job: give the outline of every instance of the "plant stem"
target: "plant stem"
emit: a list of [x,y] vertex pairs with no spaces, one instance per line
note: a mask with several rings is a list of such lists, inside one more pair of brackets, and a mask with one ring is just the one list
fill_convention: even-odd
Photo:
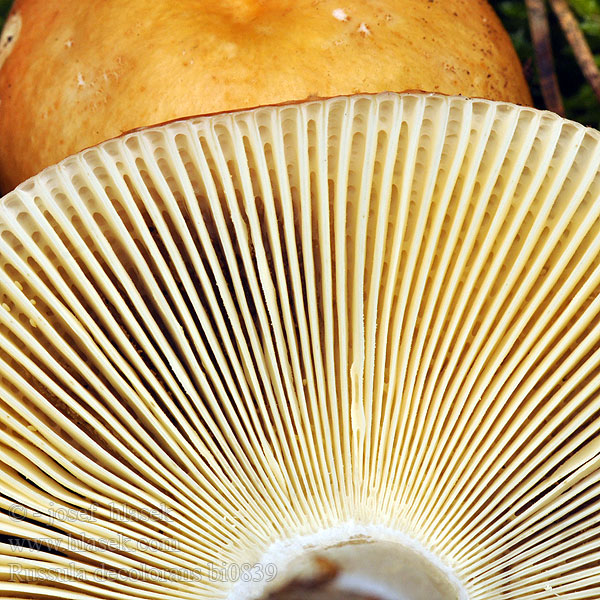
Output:
[[595,62],[594,57],[577,21],[566,0],[550,0],[550,4],[572,49],[586,79],[589,83],[597,97],[600,99],[600,72]]
[[532,39],[534,47],[537,68],[539,73],[540,85],[546,108],[564,117],[564,108],[554,66],[550,37],[550,29],[544,0],[525,0]]

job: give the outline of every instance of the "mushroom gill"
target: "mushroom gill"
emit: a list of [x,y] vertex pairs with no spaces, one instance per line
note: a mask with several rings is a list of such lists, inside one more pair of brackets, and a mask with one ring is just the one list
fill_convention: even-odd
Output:
[[0,596],[8,598],[123,599],[271,598],[296,578],[306,557],[335,561],[345,590],[367,589],[379,598],[417,598],[430,583],[438,598],[551,600],[600,598],[600,367],[600,134],[549,113],[490,101],[432,95],[387,93],[344,97],[189,119],[132,133],[80,153],[28,180],[0,201]]

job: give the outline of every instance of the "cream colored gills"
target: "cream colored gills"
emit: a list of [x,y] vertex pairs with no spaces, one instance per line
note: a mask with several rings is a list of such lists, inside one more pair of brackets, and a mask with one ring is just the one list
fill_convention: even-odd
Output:
[[539,600],[597,598],[600,594],[598,425],[600,410],[600,134],[544,112],[482,100],[390,93],[312,102],[188,120],[127,135],[79,154],[29,180],[3,199],[0,206],[0,393],[1,529],[12,537],[45,542],[39,549],[1,543],[0,595],[83,599],[173,599],[260,598],[293,577],[296,561],[320,553],[340,563],[340,581],[420,600],[427,587],[412,588],[401,569],[382,579],[377,565],[403,563],[422,585],[438,586],[439,598]]

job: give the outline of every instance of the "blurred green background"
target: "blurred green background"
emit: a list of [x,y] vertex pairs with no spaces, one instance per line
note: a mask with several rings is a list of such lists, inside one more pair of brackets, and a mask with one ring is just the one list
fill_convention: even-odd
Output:
[[[591,88],[586,82],[575,60],[573,52],[565,39],[552,12],[548,7],[548,12],[550,19],[553,51],[558,79],[565,106],[567,117],[600,129],[600,105]],[[544,108],[537,80],[524,0],[490,0],[510,34],[524,67],[532,92],[537,107]],[[600,65],[600,0],[568,0],[579,20],[581,27],[596,58],[596,62]],[[2,25],[13,0],[0,0],[0,26]]]
[[[551,37],[556,71],[560,88],[564,101],[567,117],[593,127],[600,128],[600,103],[587,83],[575,59],[572,49],[566,41],[550,7],[547,7],[551,28]],[[536,106],[544,108],[535,71],[535,67],[526,10],[524,0],[490,0],[511,36],[528,78]],[[600,0],[569,0],[569,4],[578,18],[582,29],[596,59],[596,64],[600,65]]]
[[12,5],[12,0],[0,0],[0,26],[3,24],[7,13],[8,13],[11,3]]

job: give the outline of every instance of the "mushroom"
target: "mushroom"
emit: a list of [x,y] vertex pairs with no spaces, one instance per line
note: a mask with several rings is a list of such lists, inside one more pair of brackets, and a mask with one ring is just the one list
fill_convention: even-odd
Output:
[[600,134],[550,113],[505,103],[428,94],[383,94],[342,97],[194,118],[134,132],[79,153],[23,183],[0,201],[0,434],[2,555],[0,593],[4,597],[91,599],[277,599],[314,596],[315,586],[331,597],[425,600],[576,599],[600,597],[599,461],[600,385]]
[[531,99],[520,64],[506,32],[488,3],[481,0],[245,0],[152,0],[105,0],[101,2],[16,0],[0,46],[0,138],[7,151],[0,153],[0,189],[6,193],[22,181],[71,154],[132,129],[190,116],[314,98],[369,92],[420,90],[531,104]]

